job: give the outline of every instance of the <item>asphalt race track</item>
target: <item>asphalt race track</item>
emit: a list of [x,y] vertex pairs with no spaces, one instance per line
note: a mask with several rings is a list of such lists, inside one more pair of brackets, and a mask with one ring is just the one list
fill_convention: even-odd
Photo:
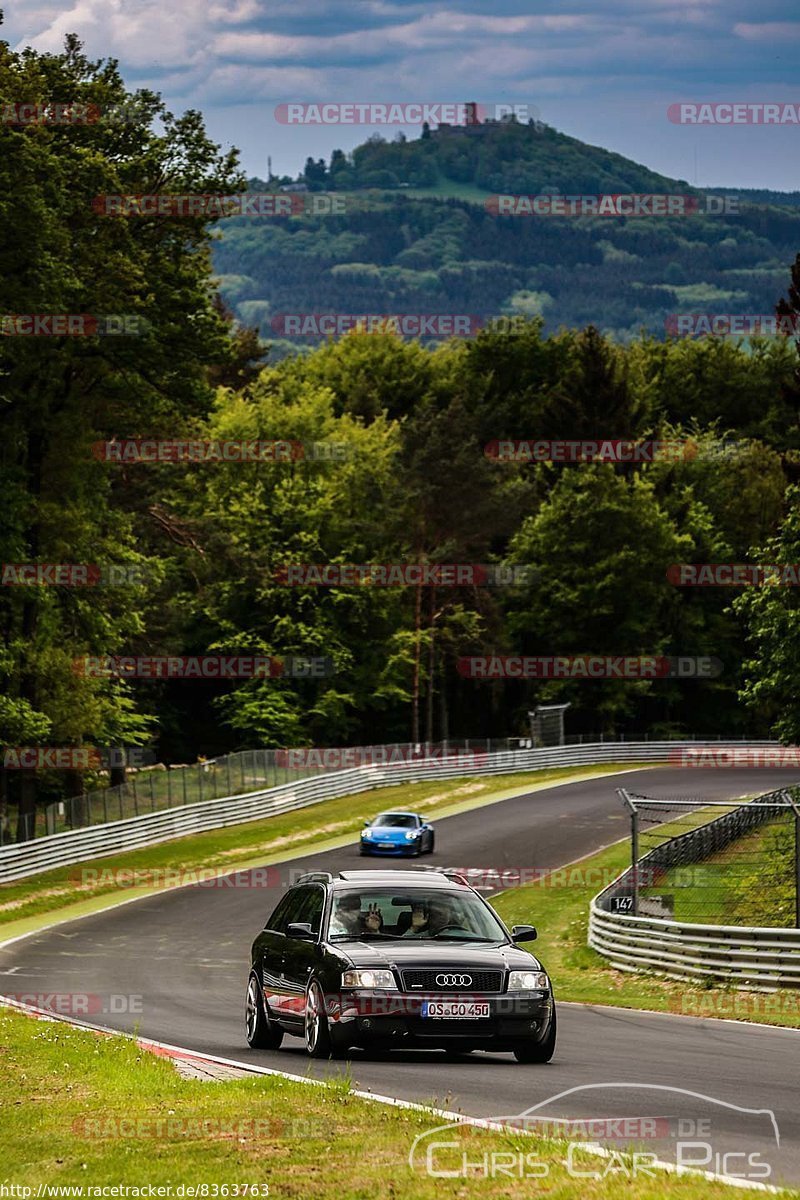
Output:
[[[431,1101],[478,1116],[511,1116],[576,1087],[617,1083],[624,1087],[579,1091],[538,1110],[542,1117],[661,1117],[657,1138],[642,1145],[662,1158],[674,1158],[676,1139],[706,1141],[713,1147],[713,1161],[700,1161],[706,1151],[692,1151],[703,1168],[763,1179],[763,1162],[774,1168],[769,1183],[800,1182],[800,1033],[696,1018],[560,1004],[557,1054],[549,1066],[519,1066],[510,1055],[477,1053],[452,1062],[439,1052],[399,1052],[379,1057],[352,1052],[353,1085],[405,1099]],[[310,1063],[300,1040],[288,1036],[279,1052],[250,1051],[244,1039],[243,1008],[250,944],[281,893],[281,882],[300,869],[360,869],[386,865],[383,860],[359,857],[357,845],[293,860],[277,870],[273,888],[189,887],[150,898],[33,935],[0,950],[0,991],[7,994],[64,992],[143,997],[140,1012],[89,1016],[96,1022],[185,1047],[302,1074],[327,1075],[343,1071],[343,1063]],[[621,784],[654,796],[739,797],[796,782],[796,772],[775,770],[699,770],[658,768],[551,788],[436,821],[437,849],[420,864],[505,869],[556,868],[626,835],[628,820],[614,790]],[[740,1108],[774,1111],[781,1145],[768,1114],[741,1114]],[[722,1159],[724,1153],[752,1154],[754,1158]],[[698,1092],[709,1101],[664,1089]],[[392,860],[393,865],[413,869],[418,863]],[[381,804],[391,806],[390,790]]]

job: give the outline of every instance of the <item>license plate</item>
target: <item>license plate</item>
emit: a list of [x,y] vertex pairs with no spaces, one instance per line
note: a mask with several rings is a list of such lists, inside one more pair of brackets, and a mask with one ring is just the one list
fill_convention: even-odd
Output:
[[395,849],[394,843],[385,842],[383,843],[378,843],[378,848],[383,849]]
[[483,1018],[490,1018],[490,1006],[488,1002],[434,1001],[427,1001],[422,1003],[422,1016],[430,1018],[470,1019]]

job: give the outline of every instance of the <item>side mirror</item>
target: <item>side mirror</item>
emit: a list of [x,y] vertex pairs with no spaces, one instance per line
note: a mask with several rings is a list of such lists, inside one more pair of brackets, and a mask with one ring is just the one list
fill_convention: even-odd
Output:
[[306,922],[293,922],[288,924],[286,931],[287,937],[303,940],[314,940],[315,936],[312,930],[311,924]]
[[536,928],[530,925],[513,925],[511,931],[512,941],[517,943],[536,940],[538,936]]
[[370,826],[371,822],[369,819],[365,819],[363,823],[364,827]]

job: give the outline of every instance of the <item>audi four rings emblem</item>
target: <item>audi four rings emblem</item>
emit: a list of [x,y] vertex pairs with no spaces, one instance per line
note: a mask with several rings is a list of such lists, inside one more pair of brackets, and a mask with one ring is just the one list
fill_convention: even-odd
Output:
[[472,976],[465,974],[438,974],[435,978],[436,985],[442,987],[466,987],[472,985]]

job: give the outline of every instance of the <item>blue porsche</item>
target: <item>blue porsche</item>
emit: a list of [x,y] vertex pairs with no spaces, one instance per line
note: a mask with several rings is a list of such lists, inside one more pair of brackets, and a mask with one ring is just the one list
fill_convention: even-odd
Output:
[[361,834],[360,851],[362,855],[374,854],[381,855],[404,855],[417,856],[423,853],[432,853],[434,848],[434,829],[419,814],[408,812],[385,812],[366,822]]

